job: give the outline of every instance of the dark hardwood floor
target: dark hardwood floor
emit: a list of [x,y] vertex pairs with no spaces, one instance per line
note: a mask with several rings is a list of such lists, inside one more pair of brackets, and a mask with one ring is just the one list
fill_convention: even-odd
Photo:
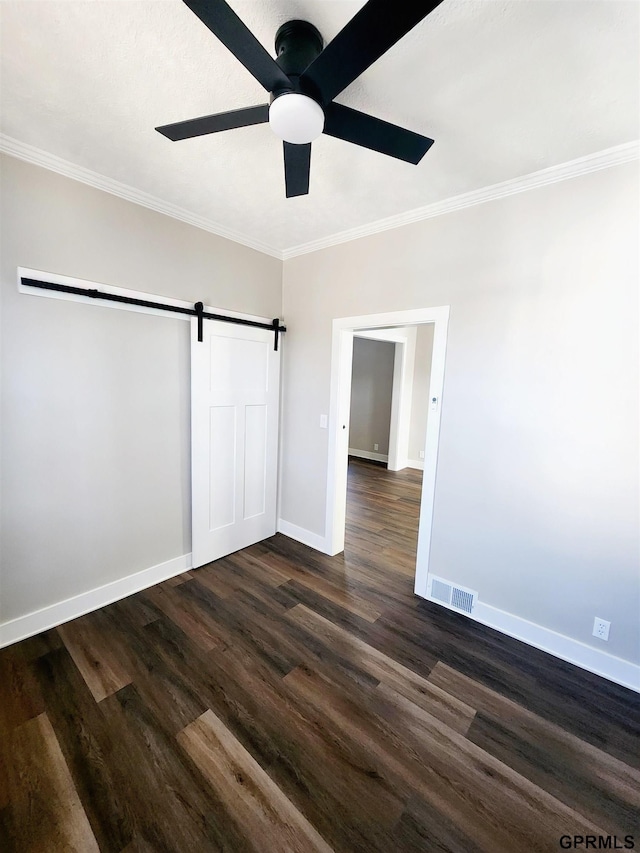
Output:
[[0,651],[0,851],[128,851],[254,851],[272,853],[283,851],[444,851],[510,853],[559,850],[561,836],[633,836],[640,850],[640,696],[412,595],[420,482],[419,471],[392,472],[356,461],[350,465],[347,546],[343,555],[328,558],[281,535]]

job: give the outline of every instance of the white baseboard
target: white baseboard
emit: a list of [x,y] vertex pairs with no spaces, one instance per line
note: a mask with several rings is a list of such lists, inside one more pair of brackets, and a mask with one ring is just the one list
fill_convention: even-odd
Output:
[[[494,607],[478,601],[470,618],[584,669],[640,693],[640,666]],[[192,566],[191,554],[186,554],[7,622],[0,624],[0,648],[4,647],[81,616],[189,570]],[[279,518],[277,531],[324,554],[330,554],[330,550],[324,537]],[[442,602],[427,599],[443,607]]]
[[192,566],[191,554],[186,554],[138,572],[12,620],[0,624],[0,648],[14,643],[64,623],[189,570]]
[[324,554],[331,555],[330,550],[326,541],[325,537],[291,523],[282,519],[278,519],[277,526],[277,531],[288,537],[308,546]]
[[406,467],[418,470],[424,470],[424,460],[422,459],[414,460],[416,459],[406,459]]
[[[517,616],[501,610],[478,600],[472,614],[461,614],[512,637],[595,674],[640,693],[640,666],[620,658]],[[460,613],[457,609],[451,608],[439,601],[429,598],[431,602]]]
[[348,455],[373,461],[388,462],[388,455],[375,452],[366,451],[357,449],[349,448],[348,451]]

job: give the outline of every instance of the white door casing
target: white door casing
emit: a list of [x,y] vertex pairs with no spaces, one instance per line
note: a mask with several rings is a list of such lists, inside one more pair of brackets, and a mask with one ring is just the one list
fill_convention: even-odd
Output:
[[269,330],[210,320],[203,320],[203,342],[197,340],[197,318],[191,319],[192,509],[192,558],[194,568],[203,565],[275,534],[276,524],[280,355],[274,348],[274,334]]

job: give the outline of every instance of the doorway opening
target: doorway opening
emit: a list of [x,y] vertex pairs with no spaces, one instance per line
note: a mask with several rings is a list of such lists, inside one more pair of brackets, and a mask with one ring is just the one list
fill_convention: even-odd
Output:
[[[403,395],[399,391],[413,382],[416,326],[432,323],[433,341],[431,365],[428,378],[428,414],[423,449],[424,454],[414,591],[426,598],[427,580],[436,476],[437,458],[449,307],[432,308],[337,319],[333,323],[333,338],[329,432],[329,462],[326,519],[326,540],[328,553],[336,554],[344,550],[347,497],[347,486],[354,338],[365,334],[370,340],[405,334],[404,340],[392,342],[397,346],[394,355],[394,385],[396,389],[391,408],[387,464],[397,471],[407,467],[411,426],[407,412],[411,407],[411,393]],[[407,338],[413,336],[413,362],[410,357],[411,345]],[[404,409],[404,418],[397,417]]]
[[434,324],[426,323],[413,326],[354,331],[349,428],[346,522],[346,547],[363,547],[392,558],[382,565],[413,579],[415,574],[424,449],[429,410],[429,390]]
[[396,345],[391,341],[371,337],[368,331],[354,331],[348,449],[349,459],[355,458],[388,464],[390,449],[391,416],[394,381],[394,365],[396,350]]
[[424,448],[429,408],[429,392],[434,326],[433,322],[383,329],[354,329],[349,430],[349,456],[384,462],[390,471],[398,471],[407,468],[424,469]]

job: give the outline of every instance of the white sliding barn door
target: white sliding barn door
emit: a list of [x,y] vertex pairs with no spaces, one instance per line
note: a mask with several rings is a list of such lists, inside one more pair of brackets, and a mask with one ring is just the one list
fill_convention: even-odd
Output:
[[203,324],[203,342],[197,340],[197,319],[193,317],[191,327],[192,444],[192,548],[193,566],[197,567],[273,535],[276,531],[276,508],[279,395],[279,352],[274,352],[274,335],[272,331],[204,319]]

